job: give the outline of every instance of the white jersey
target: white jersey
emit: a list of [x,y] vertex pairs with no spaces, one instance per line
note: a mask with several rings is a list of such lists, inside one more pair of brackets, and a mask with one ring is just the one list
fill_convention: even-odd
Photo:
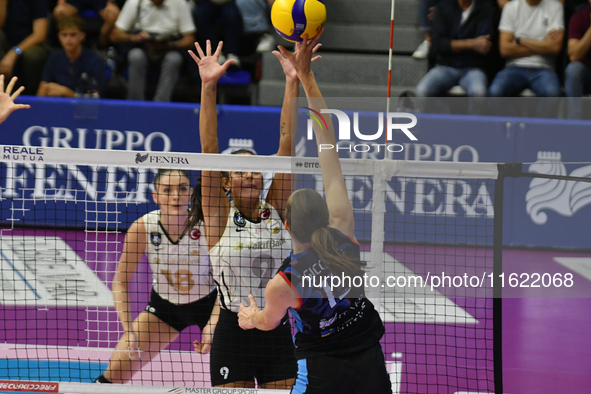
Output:
[[155,210],[143,216],[147,239],[146,254],[153,273],[153,288],[162,298],[174,304],[185,304],[196,301],[212,292],[214,288],[204,232],[201,225],[194,227],[189,233],[182,236],[176,243],[172,242],[160,222],[160,210]]
[[209,252],[214,280],[218,286],[221,307],[238,313],[241,300],[248,306],[248,295],[253,294],[260,308],[265,308],[264,291],[267,283],[273,278],[284,259],[289,256],[292,245],[289,233],[283,226],[282,220],[276,210],[270,205],[262,202],[259,213],[260,222],[253,222],[243,217],[237,209],[232,204],[224,232],[219,241]]
[[[513,33],[514,37],[534,39],[535,40],[544,40],[548,33],[554,30],[564,30],[563,11],[563,5],[556,0],[542,0],[537,6],[531,6],[524,0],[512,0],[503,7],[502,15],[498,30]],[[530,56],[507,59],[506,66],[514,66],[530,68],[544,68],[554,70],[555,55],[549,55],[535,54]]]

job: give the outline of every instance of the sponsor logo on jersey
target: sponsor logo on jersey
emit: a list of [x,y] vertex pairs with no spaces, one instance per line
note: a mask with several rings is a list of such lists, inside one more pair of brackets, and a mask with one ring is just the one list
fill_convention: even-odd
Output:
[[198,240],[201,236],[201,233],[199,229],[192,229],[190,232],[190,238],[194,240]]
[[281,225],[279,221],[275,219],[274,219],[267,223],[266,228],[271,234],[278,234],[281,230]]
[[151,243],[156,247],[160,245],[162,241],[162,237],[161,233],[157,232],[151,232]]
[[259,212],[259,216],[262,220],[266,220],[270,218],[271,214],[271,212],[269,208],[265,208]]
[[246,225],[246,220],[242,215],[240,212],[236,212],[234,216],[234,224],[239,227],[245,227]]

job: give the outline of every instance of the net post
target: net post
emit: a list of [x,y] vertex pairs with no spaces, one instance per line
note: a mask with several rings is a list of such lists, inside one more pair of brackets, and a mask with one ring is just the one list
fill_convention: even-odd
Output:
[[506,177],[512,177],[514,178],[522,176],[522,163],[506,163],[504,164],[498,164],[498,176],[495,182],[494,217],[493,244],[493,341],[494,367],[494,372],[495,394],[503,394],[503,373],[502,330],[502,300],[503,290],[502,285],[499,279],[503,271],[503,214],[504,182]]
[[503,246],[502,242],[503,232],[503,202],[504,188],[505,170],[504,165],[498,164],[498,177],[495,182],[494,218],[493,237],[493,321],[493,348],[494,370],[494,380],[495,394],[503,394],[502,332],[502,288],[499,284],[498,279],[503,270],[502,263],[502,258]]

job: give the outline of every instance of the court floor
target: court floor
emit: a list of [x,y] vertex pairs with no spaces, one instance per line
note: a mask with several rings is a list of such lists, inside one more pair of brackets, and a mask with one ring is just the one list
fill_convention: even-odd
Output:
[[[30,230],[2,231],[0,255],[3,273],[12,270],[21,274],[22,283],[9,288],[5,273],[2,277],[0,316],[5,325],[0,331],[0,380],[63,380],[89,382],[103,370],[121,333],[114,308],[109,305],[108,290],[100,289],[83,300],[72,301],[66,288],[58,305],[41,307],[34,301],[44,298],[43,285],[51,275],[31,280],[40,272],[31,272],[7,242],[12,237],[40,237],[41,233]],[[531,274],[536,272],[571,273],[580,293],[590,298],[563,298],[567,293],[511,293],[512,297],[503,299],[503,358],[504,392],[512,394],[564,394],[589,393],[591,384],[591,254],[544,251],[506,250],[504,254],[504,267]],[[493,363],[489,353],[481,361],[469,354],[457,356],[462,344],[443,346],[437,341],[438,337],[460,335],[477,353],[481,349],[490,349],[490,299],[474,300],[450,297],[440,292],[429,296],[429,301],[421,307],[407,301],[408,295],[385,292],[385,301],[381,306],[387,332],[383,342],[396,392],[451,394],[458,392],[485,393],[489,391],[479,383],[479,378],[488,378],[486,370]],[[66,256],[74,270],[69,273],[88,285],[96,285],[96,281],[111,283],[120,241],[117,234],[97,234],[90,237],[86,233],[44,230],[42,235],[46,239],[64,239],[77,256]],[[200,335],[197,328],[187,328],[171,346],[135,377],[132,383],[152,381],[159,385],[193,385],[209,381],[208,358],[192,351],[191,342]],[[484,270],[491,258],[490,250],[407,246],[391,246],[386,249],[385,261],[398,269],[424,275],[427,266],[438,267],[440,260],[461,254],[484,263],[475,265],[475,273]],[[133,305],[136,311],[145,306],[151,280],[148,265],[140,265],[135,281]],[[424,334],[424,343],[404,344],[403,336],[411,332]],[[461,375],[463,370],[475,376],[465,376],[456,383],[442,372],[442,368]],[[439,392],[433,390],[433,375],[438,375]],[[57,244],[46,241],[40,248],[55,248]],[[435,339],[430,343],[429,334]],[[418,357],[422,353],[429,356]]]

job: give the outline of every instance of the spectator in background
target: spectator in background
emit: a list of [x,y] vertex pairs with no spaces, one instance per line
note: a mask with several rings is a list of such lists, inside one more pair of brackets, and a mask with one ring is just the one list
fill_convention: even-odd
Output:
[[253,40],[257,41],[256,52],[260,53],[272,51],[275,47],[275,41],[274,36],[270,33],[271,29],[270,20],[270,6],[275,0],[235,0],[242,16],[244,37],[246,41]]
[[47,0],[31,0],[27,1],[13,0],[0,0],[0,39],[0,73],[9,78],[14,74],[19,75],[20,80],[29,93],[35,92],[40,82],[44,64],[49,54],[49,48],[44,44],[47,34],[48,21],[47,16],[49,11]]
[[[565,88],[567,97],[582,97],[583,95],[591,93],[591,6],[588,6],[573,15],[569,23],[568,46],[568,53],[571,63],[567,66],[565,74]],[[578,100],[569,100],[568,105],[568,114],[569,118],[579,118],[581,113],[581,102]]]
[[226,59],[233,60],[232,68],[241,68],[241,63],[239,57],[243,32],[242,17],[238,8],[235,0],[196,0],[197,5],[194,10],[193,15],[199,38],[199,42],[202,48],[205,48],[206,41],[210,39],[212,48],[216,48],[220,40],[217,33],[217,20],[221,18],[224,38],[224,54],[219,57],[220,64],[224,63]]
[[128,52],[129,74],[129,80],[128,99],[137,100],[144,100],[146,80],[149,66],[160,66],[160,74],[156,91],[153,101],[170,101],[183,63],[183,58],[179,51],[191,48],[195,40],[195,26],[191,17],[190,8],[186,0],[127,0],[121,11],[111,35],[111,40],[116,43],[130,43],[136,46]]
[[491,37],[494,32],[494,21],[496,9],[484,0],[441,0],[436,7],[432,33],[432,50],[436,57],[436,65],[420,80],[415,93],[419,97],[435,97],[444,95],[449,89],[458,84],[465,90],[470,97],[482,97],[487,95],[488,80],[485,70],[490,59],[491,43]]
[[95,11],[103,20],[103,24],[100,31],[99,38],[99,44],[106,47],[109,43],[109,38],[116,21],[120,12],[119,7],[111,0],[58,0],[57,4],[53,11],[54,18],[59,22],[60,19],[64,17],[76,15],[85,10],[89,9]]
[[413,53],[412,57],[416,59],[426,59],[429,55],[431,44],[431,37],[432,21],[434,13],[435,6],[439,0],[419,0],[420,30],[425,33],[425,39]]
[[555,0],[512,0],[504,6],[499,26],[500,34],[500,54],[507,60],[505,68],[498,73],[490,86],[489,95],[495,97],[507,97],[519,95],[524,89],[529,88],[539,97],[556,97],[561,95],[561,86],[557,75],[554,70],[556,55],[561,51],[564,35],[563,8],[562,4]]
[[83,47],[85,36],[83,20],[78,16],[62,17],[58,22],[58,37],[63,49],[52,54],[45,65],[42,81],[39,86],[37,96],[70,97],[74,97],[77,92],[81,93],[96,92],[101,94],[105,81],[105,63],[97,54]]

